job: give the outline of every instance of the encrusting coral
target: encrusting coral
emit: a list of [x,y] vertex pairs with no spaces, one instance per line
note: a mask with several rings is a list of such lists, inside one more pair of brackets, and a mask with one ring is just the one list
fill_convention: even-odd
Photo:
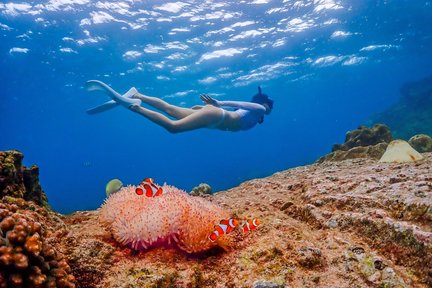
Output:
[[206,183],[200,183],[199,185],[195,187],[191,190],[190,195],[195,196],[212,195],[212,189],[210,185]]
[[361,125],[357,130],[348,131],[346,134],[345,143],[341,144],[334,144],[332,148],[332,152],[323,156],[317,160],[317,163],[340,161],[348,159],[369,158],[379,160],[384,153],[389,142],[392,141],[392,136],[390,130],[386,125],[381,124],[377,124],[370,128]]
[[146,197],[135,193],[136,186],[128,186],[123,188],[118,192],[110,196],[100,210],[100,220],[111,232],[117,241],[136,250],[142,250],[153,246],[174,245],[188,253],[196,253],[205,251],[214,247],[219,246],[225,249],[230,245],[231,240],[230,236],[225,235],[219,238],[214,242],[208,239],[214,228],[221,220],[229,218],[229,214],[218,206],[200,197],[192,197],[184,191],[172,186],[164,185],[162,195],[155,197]]
[[432,138],[429,136],[425,134],[419,134],[410,138],[408,142],[415,150],[421,153],[428,152],[432,152]]
[[337,144],[333,145],[332,151],[339,151],[337,150],[347,151],[350,149],[355,147],[375,145],[381,143],[388,143],[392,141],[392,135],[389,128],[385,125],[381,124],[376,124],[371,128],[364,126],[359,126],[357,130],[348,131],[346,134],[345,143],[341,144]]
[[18,205],[10,204],[0,203],[0,287],[75,287],[75,278],[70,274],[71,270],[61,253],[56,250],[45,238],[46,234],[42,224],[20,213]]

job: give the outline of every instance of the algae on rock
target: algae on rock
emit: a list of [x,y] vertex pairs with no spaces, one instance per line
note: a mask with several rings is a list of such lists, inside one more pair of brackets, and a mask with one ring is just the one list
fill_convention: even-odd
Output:
[[41,206],[48,207],[48,201],[46,195],[42,189],[39,182],[39,168],[35,165],[29,168],[22,165],[23,154],[21,152],[14,150],[8,151],[0,151],[0,199],[6,196],[9,196],[17,198],[21,198],[28,201],[32,201]]

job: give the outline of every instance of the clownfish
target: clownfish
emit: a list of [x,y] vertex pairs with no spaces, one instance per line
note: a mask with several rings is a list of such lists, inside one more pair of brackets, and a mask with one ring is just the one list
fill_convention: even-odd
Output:
[[236,228],[238,224],[238,221],[234,219],[230,218],[231,219],[227,219],[221,220],[219,224],[214,226],[214,228],[215,230],[209,235],[208,239],[213,242],[217,240],[218,237],[223,235],[224,234],[229,234],[232,230]]
[[145,178],[136,189],[135,191],[137,195],[144,195],[148,197],[154,197],[159,196],[161,195],[163,191],[161,187],[155,184],[153,178]]
[[245,222],[241,225],[243,233],[244,232],[249,232],[256,229],[261,223],[261,221],[259,219],[255,218],[254,219],[250,219]]

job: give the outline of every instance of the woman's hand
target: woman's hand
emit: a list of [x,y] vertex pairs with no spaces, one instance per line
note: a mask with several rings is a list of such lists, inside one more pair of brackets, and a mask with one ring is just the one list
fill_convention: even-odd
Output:
[[211,97],[207,94],[201,94],[200,97],[202,101],[206,104],[211,105],[216,107],[220,107],[220,106],[217,100]]

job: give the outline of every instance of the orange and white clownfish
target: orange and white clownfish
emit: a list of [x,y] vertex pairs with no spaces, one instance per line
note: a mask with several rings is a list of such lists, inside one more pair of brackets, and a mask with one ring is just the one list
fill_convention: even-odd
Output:
[[228,234],[238,225],[238,221],[234,219],[230,218],[231,219],[227,219],[221,220],[219,224],[214,226],[214,230],[215,229],[209,236],[208,239],[213,242],[217,240],[218,237],[223,235],[224,234]]
[[159,196],[161,195],[163,191],[161,187],[155,184],[153,178],[145,178],[136,189],[135,191],[137,195],[144,195],[148,197],[154,197]]
[[255,218],[254,219],[250,219],[245,222],[241,225],[243,233],[244,232],[248,232],[256,229],[261,223],[261,221],[259,219]]

